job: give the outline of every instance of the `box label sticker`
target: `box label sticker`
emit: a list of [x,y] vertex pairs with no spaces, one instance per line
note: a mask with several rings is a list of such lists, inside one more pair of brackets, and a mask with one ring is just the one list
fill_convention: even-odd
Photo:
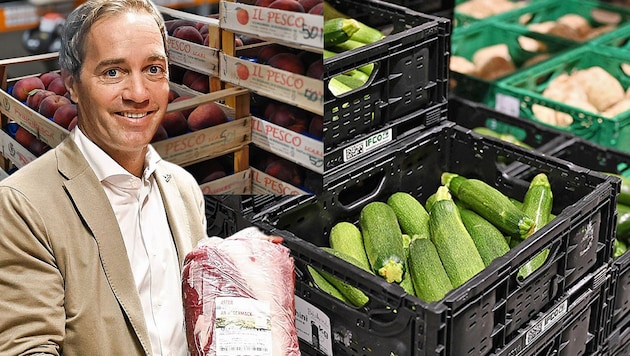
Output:
[[263,194],[286,195],[308,195],[309,193],[274,177],[257,169],[251,168],[252,176],[252,194]]
[[528,345],[550,328],[557,322],[562,319],[567,312],[568,308],[568,301],[566,299],[557,306],[542,317],[542,319],[532,326],[527,332],[525,336],[525,345]]
[[194,43],[170,36],[168,37],[169,59],[173,64],[177,64],[185,68],[201,73],[216,77],[218,77],[218,61],[219,51],[216,49]]
[[221,80],[246,88],[270,98],[302,108],[316,114],[323,115],[323,81],[313,78],[278,69],[267,65],[263,65],[244,60],[231,56],[220,54],[220,76]]
[[508,95],[497,93],[495,97],[495,109],[498,111],[514,117],[519,117],[520,107],[520,103],[519,99]]
[[295,321],[298,337],[325,355],[333,356],[330,320],[327,315],[317,308],[299,297],[295,295],[295,308],[296,314]]
[[348,147],[344,148],[343,153],[343,159],[345,163],[349,161],[357,158],[383,145],[392,141],[393,137],[392,129],[387,129],[387,130],[380,132],[370,136],[364,140]]
[[274,39],[302,46],[308,46],[316,48],[323,48],[323,16],[269,8],[233,2],[221,2],[220,17],[220,27],[226,29],[241,33],[245,33],[266,38]]
[[258,146],[266,150],[295,162],[309,169],[318,173],[323,174],[323,142],[298,133],[291,130],[258,118],[252,117],[252,142]]

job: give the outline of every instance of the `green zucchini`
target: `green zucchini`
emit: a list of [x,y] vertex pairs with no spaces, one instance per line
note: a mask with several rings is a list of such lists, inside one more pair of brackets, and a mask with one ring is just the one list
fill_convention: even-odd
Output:
[[389,282],[401,282],[405,271],[404,260],[405,262],[402,237],[402,233],[395,213],[391,207],[384,202],[374,201],[364,206],[361,210],[360,214],[359,223],[364,241],[365,248],[372,270],[378,275],[382,277]]
[[441,177],[442,184],[447,186],[454,196],[470,207],[469,208],[477,213],[493,224],[503,232],[511,236],[520,237],[528,236],[535,227],[535,222],[511,202],[508,197],[498,190],[481,180],[475,179],[468,179],[459,175],[454,173],[444,172]]
[[417,297],[427,302],[440,301],[453,287],[453,286],[442,263],[437,250],[431,239],[425,238],[417,238],[410,241],[409,252],[409,272]]
[[429,218],[429,214],[419,201],[409,193],[403,192],[398,192],[391,194],[386,203],[393,209],[395,213],[403,233],[411,235],[417,235],[420,237],[429,237],[429,228],[428,224]]
[[362,22],[358,22],[360,28],[350,36],[350,40],[361,42],[366,44],[370,44],[378,41],[386,37],[381,31],[373,27],[369,26]]
[[338,77],[334,77],[329,80],[328,88],[334,96],[340,96],[345,93],[353,90],[353,88],[345,84],[341,81],[336,78]]
[[306,266],[317,288],[346,303],[350,304],[350,301],[333,285],[319,273],[316,269],[311,266]]
[[405,272],[403,275],[402,281],[399,284],[408,294],[416,296],[415,291],[411,277],[409,266],[409,246],[412,238],[407,234],[402,234],[403,244],[403,248],[405,259]]
[[466,229],[462,221],[457,207],[454,202],[450,193],[446,186],[440,186],[435,193],[435,201],[431,207],[429,223],[431,239],[435,246],[448,276],[455,289],[485,268],[484,263],[470,235]]
[[482,135],[496,138],[502,140],[502,141],[511,143],[531,150],[533,148],[515,137],[511,134],[505,133],[500,133],[491,129],[486,127],[481,126],[473,128],[473,131]]
[[630,206],[623,204],[617,203],[616,206],[617,215],[616,228],[616,237],[626,243],[630,243]]
[[329,242],[331,247],[336,250],[351,256],[359,263],[361,268],[368,270],[371,268],[369,263],[367,257],[363,243],[363,238],[358,227],[349,222],[342,221],[335,224],[331,229],[329,237]]
[[330,48],[348,40],[360,29],[359,22],[350,18],[332,18],[324,21],[323,31],[324,35],[324,48]]
[[617,239],[615,239],[614,242],[614,247],[613,258],[617,258],[626,253],[627,249],[627,247],[625,243]]
[[[369,297],[358,288],[342,280],[327,272],[320,270],[317,271],[331,284],[337,288],[352,305],[359,307],[363,306],[369,301]],[[346,254],[328,247],[320,247],[325,251],[358,267],[359,268],[363,269],[358,261],[352,257]],[[368,272],[374,274],[369,270],[365,270]]]
[[[551,187],[547,175],[543,173],[539,173],[531,181],[523,201],[522,211],[534,220],[535,226],[531,233],[523,237],[527,238],[547,224],[550,220],[551,212],[553,205],[553,197]],[[520,278],[525,278],[545,263],[548,256],[549,250],[545,249],[538,254],[519,269],[517,276]]]
[[341,75],[337,75],[332,79],[335,79],[348,87],[352,90],[360,88],[366,84],[366,82],[361,79],[358,78],[358,77],[345,74],[339,74]]
[[325,19],[338,18],[348,18],[349,16],[333,7],[328,1],[324,1],[324,17]]
[[473,211],[458,204],[459,212],[463,223],[470,235],[486,267],[495,259],[503,255],[509,251],[510,247],[502,233],[491,223]]

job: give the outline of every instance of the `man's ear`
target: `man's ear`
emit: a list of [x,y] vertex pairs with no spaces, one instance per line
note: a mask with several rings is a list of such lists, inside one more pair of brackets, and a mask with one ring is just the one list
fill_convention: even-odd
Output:
[[61,75],[66,88],[68,91],[70,95],[71,100],[75,103],[78,103],[78,98],[76,90],[76,86],[77,80],[66,70],[62,69],[60,72]]

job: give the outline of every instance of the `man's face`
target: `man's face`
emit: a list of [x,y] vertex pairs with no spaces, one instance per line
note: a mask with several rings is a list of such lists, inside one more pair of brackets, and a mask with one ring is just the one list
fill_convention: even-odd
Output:
[[148,13],[127,13],[120,16],[115,16],[99,20],[92,27],[87,37],[86,51],[79,82],[66,76],[66,84],[79,108],[79,128],[95,143],[116,160],[120,157],[127,159],[138,154],[144,154],[146,146],[151,140],[164,115],[168,102],[169,91],[166,56],[162,37],[155,21]]

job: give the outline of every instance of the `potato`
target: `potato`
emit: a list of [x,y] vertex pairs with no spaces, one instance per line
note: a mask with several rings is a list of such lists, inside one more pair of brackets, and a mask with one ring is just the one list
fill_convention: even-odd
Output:
[[589,34],[592,29],[587,19],[580,15],[576,14],[569,13],[562,16],[557,19],[555,23],[564,25],[571,29],[579,38],[583,38]]
[[510,56],[508,46],[505,44],[496,44],[498,45],[493,45],[482,48],[476,51],[473,57],[472,61],[477,69],[477,72],[480,77],[488,80],[492,80],[506,75],[515,71],[516,68]]
[[623,99],[610,107],[605,111],[602,114],[603,116],[608,117],[613,117],[630,110],[630,96]]
[[588,96],[588,101],[596,107],[598,111],[606,111],[609,107],[623,99],[625,95],[625,92],[620,82],[604,69],[598,66],[592,66],[592,67],[578,71],[573,75]]

